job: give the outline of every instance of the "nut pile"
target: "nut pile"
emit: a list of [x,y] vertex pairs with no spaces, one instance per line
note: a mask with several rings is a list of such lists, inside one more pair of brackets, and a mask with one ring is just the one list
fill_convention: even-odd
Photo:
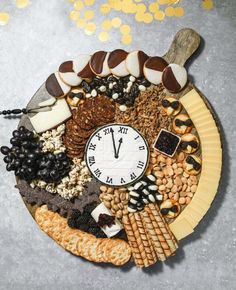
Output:
[[171,130],[172,117],[166,116],[161,108],[161,101],[163,97],[163,88],[160,84],[159,86],[152,86],[145,91],[140,93],[140,94],[136,99],[133,107],[129,108],[124,112],[121,111],[119,106],[116,106],[116,112],[115,121],[118,123],[123,123],[128,124],[132,126],[138,130],[144,136],[148,142],[150,146],[153,144],[156,137],[160,129],[163,128]]
[[197,189],[198,180],[198,176],[191,176],[183,171],[183,162],[185,155],[183,152],[177,153],[175,158],[170,158],[156,151],[151,151],[150,165],[147,171],[152,171],[157,178],[156,183],[158,186],[158,191],[162,194],[164,200],[168,199],[172,199],[176,201],[181,205],[189,204],[193,196]]
[[56,129],[54,129],[47,131],[40,136],[39,140],[43,142],[43,146],[42,151],[45,152],[51,152],[55,154],[62,153],[60,152],[65,152],[66,148],[64,144],[63,145],[62,136],[64,135],[65,131],[65,124],[61,124],[63,125],[59,125]]
[[85,162],[80,159],[76,158],[73,159],[73,163],[70,173],[69,171],[69,176],[62,178],[60,183],[59,184],[51,183],[47,183],[41,180],[34,180],[31,184],[32,187],[38,186],[39,187],[45,189],[49,192],[53,193],[57,193],[62,197],[69,200],[82,194],[83,191],[86,184],[92,180],[91,176]]
[[124,216],[128,214],[128,210],[127,205],[128,207],[129,194],[127,188],[116,188],[109,187],[102,185],[100,188],[101,192],[99,197],[106,207],[111,210],[112,214],[114,214],[117,218],[121,219]]

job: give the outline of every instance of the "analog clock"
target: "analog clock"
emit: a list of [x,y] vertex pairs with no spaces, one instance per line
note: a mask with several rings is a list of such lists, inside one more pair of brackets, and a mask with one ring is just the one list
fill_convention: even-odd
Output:
[[149,154],[148,145],[146,141],[143,137],[137,130],[130,126],[122,124],[111,124],[101,127],[93,133],[87,143],[85,153],[85,157],[87,165],[92,175],[102,183],[113,186],[123,186],[134,182],[141,177],[144,173],[148,164],[149,158]]

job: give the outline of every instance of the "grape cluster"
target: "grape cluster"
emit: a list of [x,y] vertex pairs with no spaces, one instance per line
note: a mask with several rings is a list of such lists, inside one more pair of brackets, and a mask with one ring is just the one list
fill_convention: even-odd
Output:
[[50,153],[46,153],[42,151],[43,142],[42,144],[34,134],[34,133],[21,126],[18,130],[14,130],[12,134],[13,137],[9,140],[13,147],[10,148],[6,146],[1,146],[1,153],[5,155],[3,160],[7,164],[6,167],[7,171],[14,171],[16,176],[30,183],[33,179],[39,179],[49,183],[50,182],[59,182],[61,178],[65,177],[69,173],[71,165],[71,161],[66,155],[65,153],[54,154]]
[[68,223],[69,227],[73,228],[77,228],[83,231],[90,233],[94,235],[98,238],[102,238],[106,237],[106,236],[102,230],[100,228],[91,215],[92,210],[96,207],[96,203],[93,203],[86,206],[85,207],[82,214],[81,212],[77,210],[73,210],[72,214],[71,215],[68,220]]

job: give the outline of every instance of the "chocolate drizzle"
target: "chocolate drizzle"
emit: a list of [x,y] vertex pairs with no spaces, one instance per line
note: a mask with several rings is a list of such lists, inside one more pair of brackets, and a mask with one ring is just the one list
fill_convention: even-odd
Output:
[[114,50],[114,51],[110,53],[108,60],[108,64],[109,68],[113,69],[114,68],[119,65],[119,64],[125,60],[128,54],[127,52],[121,49],[118,49]]
[[101,74],[103,70],[103,66],[105,58],[106,58],[107,52],[103,51],[99,51],[95,53],[94,53],[92,57],[91,56],[90,65],[93,71],[97,74]]

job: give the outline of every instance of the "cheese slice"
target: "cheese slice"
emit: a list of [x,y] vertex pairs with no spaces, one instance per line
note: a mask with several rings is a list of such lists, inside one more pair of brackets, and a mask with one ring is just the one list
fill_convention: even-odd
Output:
[[199,136],[202,154],[202,169],[197,189],[192,200],[175,220],[170,225],[171,230],[178,240],[183,238],[192,233],[195,227],[196,227],[208,210],[216,194],[221,176],[222,162],[222,149],[220,135],[214,119],[210,111],[204,102],[202,98],[195,89],[194,89],[179,99],[185,109],[193,122]]

